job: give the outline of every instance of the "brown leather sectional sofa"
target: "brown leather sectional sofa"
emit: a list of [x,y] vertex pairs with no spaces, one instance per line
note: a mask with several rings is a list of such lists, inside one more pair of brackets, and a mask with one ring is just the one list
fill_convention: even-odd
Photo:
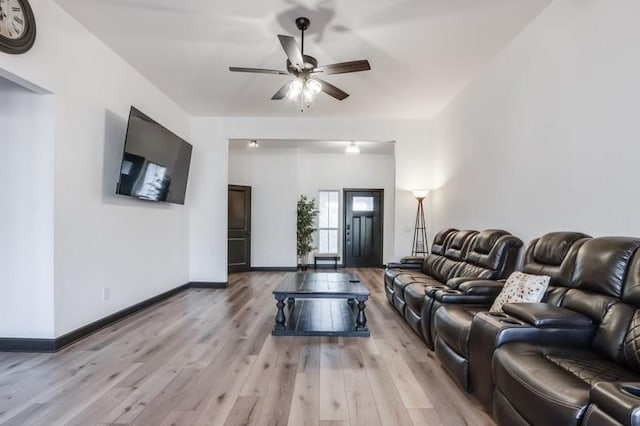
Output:
[[[581,233],[550,233],[531,242],[524,253],[522,270],[527,273],[548,275],[552,280],[542,303],[504,305],[504,313],[486,312],[502,283],[494,280],[455,280],[464,276],[452,272],[453,284],[426,274],[436,271],[431,264],[443,256],[457,264],[453,269],[460,270],[468,258],[454,253],[463,249],[458,240],[449,259],[446,252],[460,231],[446,230],[436,235],[433,253],[424,261],[421,272],[395,264],[385,271],[385,290],[393,305],[407,318],[407,287],[394,284],[413,275],[414,283],[432,283],[440,280],[440,288],[431,293],[426,284],[421,319],[422,333],[429,326],[436,353],[443,366],[461,386],[475,395],[500,425],[640,425],[640,239],[624,237],[591,238]],[[431,321],[424,323],[424,305],[432,298]],[[473,252],[474,242],[468,242],[467,255]],[[504,259],[512,248],[502,248]],[[482,252],[490,246],[483,241]],[[466,238],[475,238],[484,233],[477,233]]]

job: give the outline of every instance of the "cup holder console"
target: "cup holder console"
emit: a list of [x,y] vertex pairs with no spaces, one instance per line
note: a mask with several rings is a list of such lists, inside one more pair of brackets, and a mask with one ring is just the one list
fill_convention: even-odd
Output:
[[522,322],[518,320],[513,318],[507,314],[502,312],[486,312],[483,314],[485,314],[494,320],[498,322],[503,324],[516,325],[520,325],[524,324]]
[[433,295],[434,294],[438,291],[443,290],[450,290],[450,288],[446,286],[442,285],[433,285],[435,286],[431,286],[425,287],[425,294],[429,295]]

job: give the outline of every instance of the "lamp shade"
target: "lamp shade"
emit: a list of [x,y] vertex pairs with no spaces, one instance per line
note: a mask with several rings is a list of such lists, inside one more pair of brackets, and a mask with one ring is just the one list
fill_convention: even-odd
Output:
[[412,190],[412,192],[415,198],[419,200],[423,199],[428,195],[429,191],[430,190]]

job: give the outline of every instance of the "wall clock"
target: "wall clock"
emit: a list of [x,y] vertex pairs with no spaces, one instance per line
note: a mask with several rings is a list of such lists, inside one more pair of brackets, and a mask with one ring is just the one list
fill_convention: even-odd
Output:
[[0,51],[13,54],[20,54],[29,50],[34,44],[36,33],[36,25],[33,12],[28,0],[0,0]]

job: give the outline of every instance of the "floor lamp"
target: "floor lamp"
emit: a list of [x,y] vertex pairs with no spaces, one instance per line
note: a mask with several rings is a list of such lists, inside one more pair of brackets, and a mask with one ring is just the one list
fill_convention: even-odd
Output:
[[428,245],[427,241],[426,228],[423,205],[423,201],[429,191],[425,190],[412,190],[413,194],[418,202],[418,207],[416,215],[412,249],[412,256],[426,256],[428,253]]

